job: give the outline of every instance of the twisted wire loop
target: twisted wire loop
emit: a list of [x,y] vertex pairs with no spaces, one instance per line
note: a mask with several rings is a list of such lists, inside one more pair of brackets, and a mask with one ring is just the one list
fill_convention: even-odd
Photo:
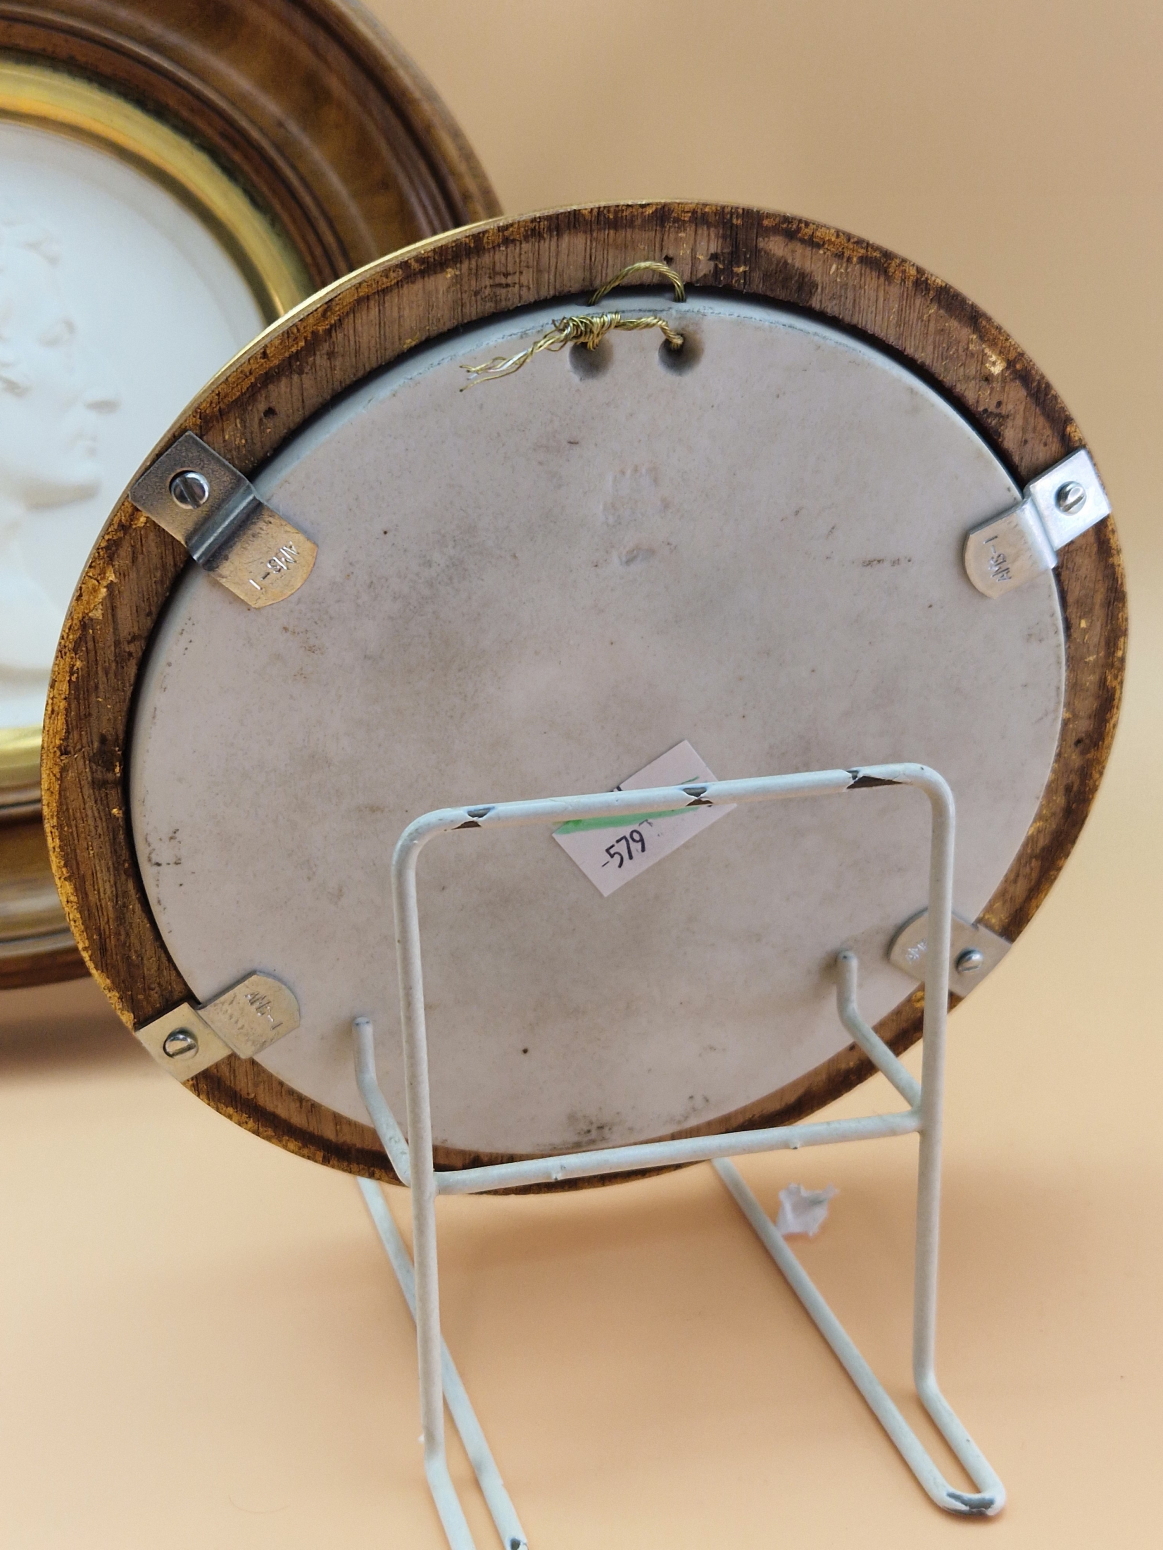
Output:
[[[553,327],[530,346],[511,357],[498,356],[480,366],[462,366],[470,378],[460,391],[479,382],[497,380],[517,371],[536,354],[546,350],[555,353],[575,343],[593,351],[606,334],[614,330],[633,331],[658,328],[671,349],[682,349],[685,337],[661,316],[627,317],[617,311],[599,314],[573,315],[554,320]],[[598,289],[591,298],[590,305],[595,305],[611,290],[635,274],[645,272],[657,273],[668,279],[674,287],[676,301],[686,300],[684,283],[673,270],[659,261],[645,260],[627,266]]]
[[595,305],[612,290],[624,282],[632,275],[647,272],[654,272],[668,279],[674,287],[676,301],[682,303],[686,298],[685,288],[681,279],[675,271],[663,262],[656,260],[643,260],[631,264],[622,269],[619,273],[599,287],[590,298],[590,305]]

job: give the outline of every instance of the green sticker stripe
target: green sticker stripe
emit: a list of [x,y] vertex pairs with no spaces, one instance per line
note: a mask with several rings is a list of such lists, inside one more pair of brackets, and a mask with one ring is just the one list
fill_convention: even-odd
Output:
[[627,829],[641,823],[667,818],[691,811],[690,807],[636,814],[575,820],[567,822],[554,831],[555,834],[567,834],[609,828]]

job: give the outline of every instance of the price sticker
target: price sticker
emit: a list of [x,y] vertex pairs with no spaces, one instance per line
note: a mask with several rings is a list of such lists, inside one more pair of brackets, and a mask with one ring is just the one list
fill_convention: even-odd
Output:
[[[552,832],[554,838],[605,898],[732,810],[733,805],[711,807],[690,807],[569,821]],[[715,782],[716,776],[685,740],[614,788],[619,791]]]

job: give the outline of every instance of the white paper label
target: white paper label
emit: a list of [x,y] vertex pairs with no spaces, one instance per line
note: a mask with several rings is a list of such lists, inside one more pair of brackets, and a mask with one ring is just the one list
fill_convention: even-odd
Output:
[[[733,810],[733,804],[636,813],[610,818],[570,820],[554,831],[552,835],[605,897]],[[716,778],[687,740],[682,742],[614,788],[621,791],[714,782]]]

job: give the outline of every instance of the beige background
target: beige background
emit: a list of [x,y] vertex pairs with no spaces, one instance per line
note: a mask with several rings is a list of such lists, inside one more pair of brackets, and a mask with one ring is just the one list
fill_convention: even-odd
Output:
[[[1114,758],[1092,819],[1061,881],[1019,946],[953,1019],[939,1365],[947,1392],[1007,1482],[1012,1502],[998,1521],[948,1521],[923,1497],[707,1168],[562,1199],[451,1201],[442,1213],[447,1333],[535,1546],[890,1545],[1145,1546],[1158,1543],[1157,1455],[1163,1411],[1163,1139],[1163,1038],[1151,971],[1158,963],[1163,548],[1155,515],[1159,494],[1162,12],[1157,4],[838,4],[470,3],[379,0],[375,8],[434,81],[477,148],[509,211],[578,200],[684,195],[773,205],[842,225],[905,252],[969,292],[1029,348],[1078,415],[1112,494],[1127,554],[1134,624],[1128,697]],[[351,1181],[281,1153],[232,1127],[155,1071],[83,984],[0,996],[1,1494],[5,1545],[24,1547],[300,1547],[444,1543],[421,1479],[411,1326]],[[771,1208],[786,1181],[841,1186],[828,1225],[802,1256],[906,1409],[912,1141],[750,1162],[744,1169]],[[472,1490],[465,1494],[482,1549],[496,1541]],[[871,1085],[842,1106],[852,1113],[883,1098]]]

